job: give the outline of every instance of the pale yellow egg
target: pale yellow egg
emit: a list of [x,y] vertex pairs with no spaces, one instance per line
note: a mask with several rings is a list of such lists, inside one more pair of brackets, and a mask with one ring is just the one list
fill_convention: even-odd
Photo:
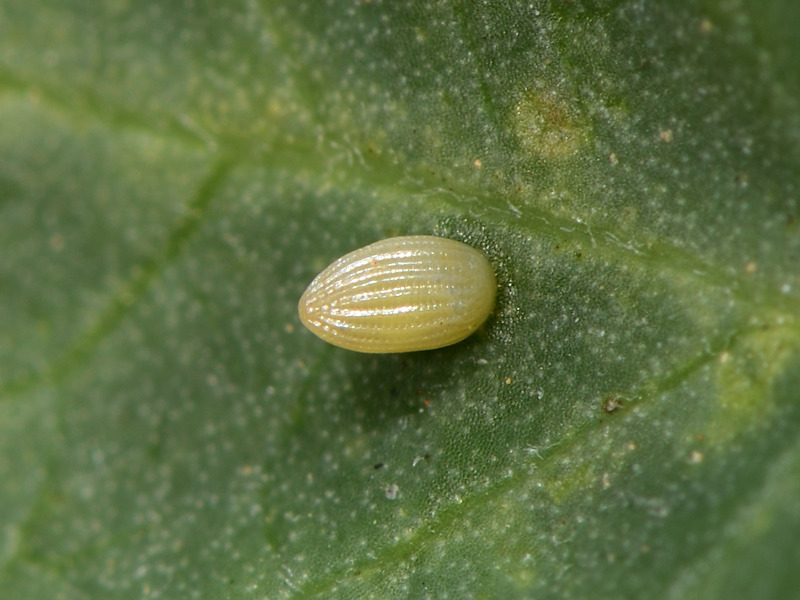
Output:
[[455,240],[431,236],[406,236],[386,239],[349,253],[331,264],[313,280],[299,301],[299,313],[302,323],[323,340],[346,349],[368,353],[391,353],[435,349],[461,341],[480,327],[493,310],[497,288],[493,268],[486,256],[476,249]]

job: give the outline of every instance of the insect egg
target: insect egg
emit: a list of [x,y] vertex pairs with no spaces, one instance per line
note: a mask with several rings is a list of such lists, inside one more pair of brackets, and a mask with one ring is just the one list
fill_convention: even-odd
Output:
[[406,236],[386,239],[354,251],[333,262],[313,280],[300,299],[298,310],[302,323],[323,340],[346,349],[368,353],[389,353],[425,350],[443,347],[460,341],[475,331],[487,318],[493,310],[497,286],[492,266],[483,253],[461,242],[433,236]]

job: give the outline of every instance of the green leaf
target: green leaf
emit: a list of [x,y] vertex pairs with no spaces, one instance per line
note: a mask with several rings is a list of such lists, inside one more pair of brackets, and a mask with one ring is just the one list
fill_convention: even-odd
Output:
[[[0,0],[0,536],[0,587],[7,598],[672,598],[791,598],[800,587],[800,224],[800,5],[789,0],[709,2],[668,1],[392,2],[387,0],[223,2]],[[495,265],[500,286],[497,310],[482,332],[448,349],[403,355],[360,355],[325,345],[300,326],[295,302],[316,273],[338,256],[380,238],[417,232],[453,237],[483,249]]]

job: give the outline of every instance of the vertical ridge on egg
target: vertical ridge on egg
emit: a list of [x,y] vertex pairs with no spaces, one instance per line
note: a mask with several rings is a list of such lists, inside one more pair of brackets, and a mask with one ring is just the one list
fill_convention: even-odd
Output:
[[347,349],[370,353],[405,352],[438,348],[458,342],[474,332],[486,319],[493,310],[497,287],[492,266],[482,252],[458,241],[432,236],[405,236],[386,239],[352,252],[335,261],[315,278],[301,297],[298,309],[302,323],[325,341]]

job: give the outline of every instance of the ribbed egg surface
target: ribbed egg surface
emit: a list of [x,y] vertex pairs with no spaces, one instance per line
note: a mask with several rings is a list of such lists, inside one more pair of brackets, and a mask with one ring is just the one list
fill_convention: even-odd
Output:
[[458,342],[471,334],[485,321],[493,309],[497,286],[492,266],[483,253],[458,241],[431,236],[406,236],[386,239],[347,254],[330,265],[313,280],[300,299],[299,314],[304,325],[325,341],[344,348],[365,353],[390,353],[434,349]]

